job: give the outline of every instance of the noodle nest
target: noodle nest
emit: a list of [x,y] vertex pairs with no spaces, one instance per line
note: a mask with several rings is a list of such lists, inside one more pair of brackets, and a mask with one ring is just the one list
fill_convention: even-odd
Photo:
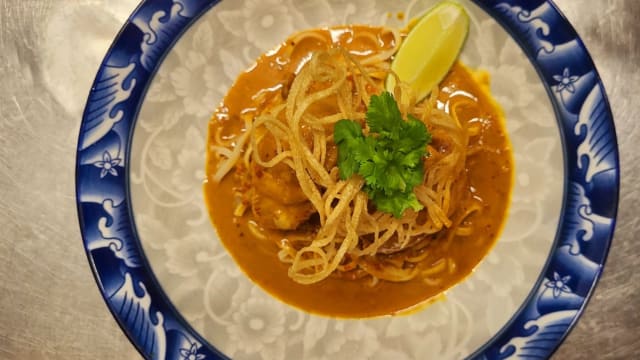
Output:
[[[390,59],[396,48],[360,59],[338,46],[325,51],[315,52],[287,87],[286,93],[257,100],[264,105],[257,116],[245,118],[244,131],[233,139],[218,139],[212,150],[220,160],[213,181],[220,181],[234,169],[240,182],[247,186],[238,186],[238,204],[234,215],[242,216],[251,205],[247,199],[251,191],[252,173],[246,169],[285,169],[295,174],[295,179],[318,223],[311,232],[289,231],[278,244],[280,261],[289,264],[288,276],[300,284],[312,284],[332,276],[354,279],[369,277],[374,284],[379,280],[402,282],[421,276],[425,282],[433,282],[437,273],[455,270],[455,263],[445,256],[430,256],[429,243],[433,241],[451,241],[454,236],[467,236],[472,232],[465,220],[481,206],[469,200],[461,208],[457,190],[466,185],[465,163],[468,152],[469,138],[478,132],[464,126],[457,118],[455,108],[446,112],[437,106],[438,88],[434,89],[428,98],[417,103],[409,87],[399,81],[393,93],[404,119],[409,113],[425,123],[434,141],[428,146],[429,158],[425,159],[425,175],[422,183],[414,188],[414,193],[425,209],[417,211],[408,208],[400,219],[375,209],[363,191],[364,181],[359,175],[341,181],[335,159],[335,145],[333,141],[333,125],[342,118],[361,122],[364,133],[368,133],[365,118],[370,97],[383,91],[383,80],[388,76],[397,76],[389,70]],[[274,148],[274,152],[262,151],[264,147]],[[428,258],[428,264],[418,265]]]

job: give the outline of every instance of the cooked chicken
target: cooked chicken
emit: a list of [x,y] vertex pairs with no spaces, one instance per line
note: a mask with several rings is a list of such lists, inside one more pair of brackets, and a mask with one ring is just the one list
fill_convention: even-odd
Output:
[[302,223],[306,221],[316,211],[310,202],[304,202],[293,204],[286,204],[256,192],[252,195],[251,204],[252,210],[256,221],[261,226],[268,229],[293,230],[297,228]]
[[[251,179],[250,200],[252,211],[258,224],[267,229],[293,230],[308,219],[316,211],[301,189],[294,171],[287,164],[281,163],[269,168],[262,167],[255,162],[251,164],[249,173]],[[260,158],[267,161],[273,157],[276,152],[276,144],[272,136],[265,134],[258,147]]]

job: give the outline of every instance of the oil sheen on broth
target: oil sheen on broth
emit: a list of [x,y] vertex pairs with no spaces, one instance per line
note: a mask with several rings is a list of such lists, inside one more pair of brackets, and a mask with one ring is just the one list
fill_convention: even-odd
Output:
[[[287,275],[288,264],[279,261],[277,244],[287,233],[275,230],[265,230],[266,240],[256,237],[249,228],[252,219],[250,211],[240,217],[234,216],[234,177],[231,173],[219,183],[208,181],[205,185],[205,196],[212,221],[223,244],[248,277],[271,294],[289,304],[312,313],[338,317],[356,318],[396,314],[435,297],[468,276],[492,247],[501,229],[508,207],[512,183],[512,162],[510,146],[505,130],[502,113],[488,93],[488,76],[480,72],[473,72],[457,62],[439,86],[438,105],[444,109],[455,109],[459,120],[482,129],[482,133],[469,144],[470,148],[481,145],[492,150],[480,152],[467,158],[465,168],[469,181],[466,195],[480,200],[483,208],[480,214],[475,214],[468,220],[475,230],[471,236],[455,238],[446,249],[436,240],[427,249],[435,255],[444,252],[455,261],[455,267],[442,272],[438,283],[431,284],[418,277],[406,282],[379,281],[374,287],[369,279],[350,280],[333,277],[308,285],[298,284]],[[265,92],[281,92],[286,90],[294,75],[309,58],[312,52],[338,45],[359,56],[394,48],[394,37],[381,28],[364,26],[346,26],[327,29],[309,30],[315,33],[298,44],[294,35],[274,50],[262,55],[254,66],[239,76],[213,117],[209,126],[209,144],[217,131],[224,136],[232,136],[243,132],[244,119],[255,115],[260,108],[259,100]],[[206,172],[210,175],[216,170],[218,159],[209,153]]]

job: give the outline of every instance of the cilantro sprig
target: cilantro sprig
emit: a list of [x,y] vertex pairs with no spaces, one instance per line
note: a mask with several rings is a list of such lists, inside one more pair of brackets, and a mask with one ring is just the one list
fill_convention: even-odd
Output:
[[411,208],[417,211],[423,208],[413,192],[414,187],[423,181],[424,170],[423,159],[427,154],[426,146],[431,142],[431,136],[423,122],[410,115],[406,121],[403,119],[397,104],[391,93],[385,91],[380,95],[372,96],[367,110],[366,121],[370,131],[368,137],[363,134],[361,125],[355,121],[344,119],[337,122],[334,128],[334,141],[338,147],[338,166],[341,179],[346,179],[356,174],[362,176],[365,181],[364,191],[379,210],[392,214],[397,218],[401,217],[406,209]]

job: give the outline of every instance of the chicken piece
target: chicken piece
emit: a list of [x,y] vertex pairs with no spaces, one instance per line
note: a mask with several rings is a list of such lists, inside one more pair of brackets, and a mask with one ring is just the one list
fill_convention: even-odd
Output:
[[[293,204],[287,204],[254,191],[251,201],[252,211],[255,217],[256,222],[261,226],[267,229],[293,230],[299,227],[303,222],[307,221],[312,214],[315,213],[315,209],[311,203],[307,201]],[[282,192],[286,192],[285,188]]]
[[252,210],[257,222],[263,227],[269,229],[291,230],[295,229],[315,212],[315,209],[304,194],[292,169],[282,163],[270,168],[263,168],[256,165],[252,165],[252,180],[253,190],[251,200]]
[[[315,213],[315,209],[302,190],[300,186],[294,170],[284,163],[280,163],[268,168],[263,167],[254,162],[250,167],[251,191],[249,192],[252,211],[258,224],[264,228],[269,229],[294,230],[301,224],[308,220],[311,215]],[[273,136],[260,128],[262,138],[256,150],[263,161],[268,161],[277,155],[277,145]]]
[[271,168],[264,168],[254,163],[251,168],[252,174],[252,184],[256,192],[271,198],[276,199],[286,205],[296,204],[304,202],[308,200],[304,193],[300,187],[294,171],[288,166],[282,163],[278,164]]

